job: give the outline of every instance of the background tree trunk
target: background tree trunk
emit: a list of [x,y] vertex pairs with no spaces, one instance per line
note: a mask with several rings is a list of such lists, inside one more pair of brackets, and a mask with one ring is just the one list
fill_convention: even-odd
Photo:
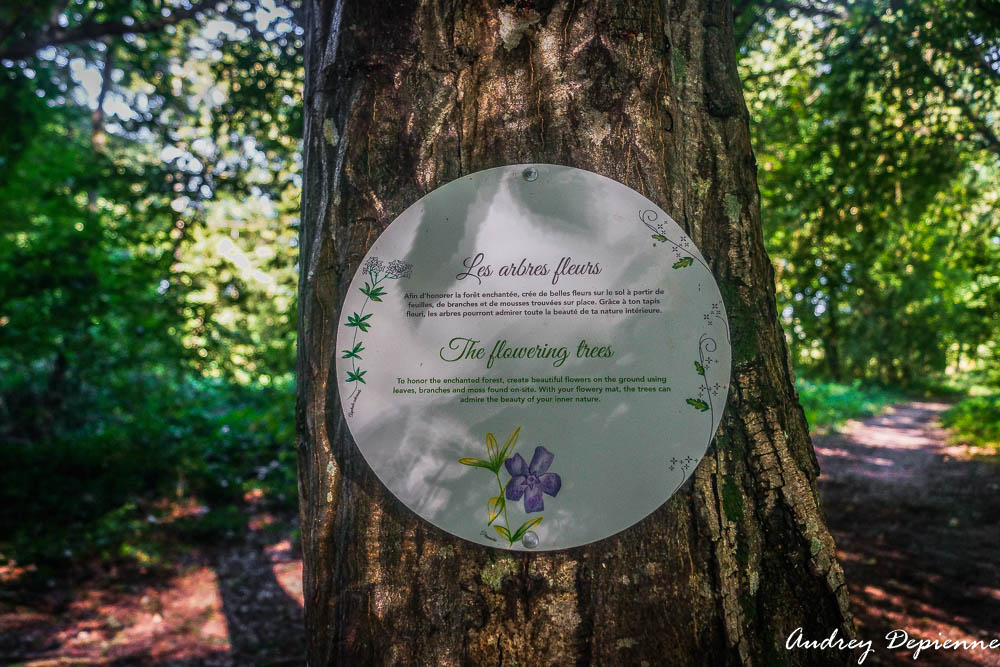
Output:
[[[785,638],[798,626],[811,638],[853,634],[842,573],[817,500],[817,467],[775,309],[773,272],[763,247],[755,164],[735,60],[730,3],[715,0],[518,2],[506,4],[476,0],[381,2],[308,0],[305,168],[300,271],[298,446],[308,642],[311,664],[571,664],[833,664],[851,661],[847,652],[785,651]],[[346,429],[335,382],[335,334],[345,290],[363,255],[380,232],[414,200],[455,178],[486,168],[525,161],[571,165],[613,178],[643,193],[675,218],[698,245],[717,277],[731,322],[734,364],[729,400],[720,431],[693,476],[667,504],[628,531],[590,546],[557,553],[507,554],[460,541],[429,525],[396,501],[370,471]]]

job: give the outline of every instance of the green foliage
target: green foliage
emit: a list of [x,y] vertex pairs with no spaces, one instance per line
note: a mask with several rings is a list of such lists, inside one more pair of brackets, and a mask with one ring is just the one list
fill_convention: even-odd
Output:
[[907,396],[900,390],[862,384],[858,379],[849,384],[819,381],[797,378],[796,386],[801,404],[811,431],[820,432],[840,425],[850,419],[857,419],[879,414],[893,404],[906,400]]
[[911,385],[947,369],[996,363],[1000,305],[999,141],[995,113],[1000,97],[996,55],[1000,39],[1000,15],[983,3],[934,0],[930,2],[810,3],[791,10],[789,4],[763,1],[737,4],[737,34],[741,36],[741,68],[755,136],[766,243],[776,268],[778,307],[784,320],[796,365],[832,377]]
[[990,447],[1000,452],[1000,393],[992,393],[986,395],[970,396],[961,401],[942,415],[941,423],[954,432],[953,440],[982,447]]
[[0,553],[27,562],[93,553],[108,558],[119,556],[124,545],[171,527],[190,537],[209,536],[220,521],[233,524],[235,509],[249,494],[262,497],[271,508],[293,509],[297,498],[294,468],[294,387],[241,388],[215,382],[189,382],[175,388],[153,377],[142,390],[115,396],[116,402],[133,397],[129,404],[113,406],[91,403],[89,407],[103,422],[78,428],[59,429],[45,440],[0,442],[0,455],[6,463],[0,471]]
[[[236,0],[189,13],[191,3],[79,0],[68,3],[44,1],[0,7],[0,440],[0,554],[24,560],[85,553],[155,562],[156,536],[166,529],[197,539],[237,528],[245,495],[261,493],[278,507],[294,503],[293,394],[297,244],[302,116],[301,3]],[[986,4],[963,0],[790,3],[756,0],[735,3],[742,75],[755,135],[766,242],[776,267],[777,301],[797,367],[850,383],[798,381],[800,397],[814,429],[874,413],[903,394],[870,386],[874,382],[912,387],[932,383],[944,369],[978,369],[994,386],[1000,376],[1000,131],[995,110],[1000,107],[1000,16]],[[945,417],[961,438],[996,443],[997,398],[993,395],[963,401]],[[502,447],[487,440],[488,459],[461,460],[498,473],[518,432]],[[734,359],[745,362],[756,354],[755,338],[738,330],[733,342]],[[387,294],[374,275],[360,290],[375,304]],[[93,36],[93,26],[157,25],[136,35],[115,29]],[[723,281],[731,319],[746,306]],[[350,314],[348,324],[363,333],[371,327],[371,314]],[[502,491],[487,502],[491,524],[504,506]],[[684,54],[673,50],[675,80],[686,77]],[[362,360],[362,341],[340,351],[344,359]],[[740,200],[726,197],[726,215],[739,217]],[[361,386],[366,372],[354,365],[347,378]],[[693,410],[709,411],[704,399],[688,398]],[[686,270],[695,260],[683,256],[672,268]],[[737,514],[737,498],[728,497],[727,513]],[[503,527],[507,541],[525,532]]]
[[[293,383],[302,68],[295,14],[299,3],[231,2],[188,13],[183,4],[78,0],[71,3],[39,2],[0,11],[0,300],[0,557],[26,562],[93,555],[153,562],[162,536],[216,536],[237,525],[248,501],[290,511],[295,501]],[[113,27],[156,23],[155,29],[123,35]],[[94,39],[71,39],[102,26],[112,26]]]

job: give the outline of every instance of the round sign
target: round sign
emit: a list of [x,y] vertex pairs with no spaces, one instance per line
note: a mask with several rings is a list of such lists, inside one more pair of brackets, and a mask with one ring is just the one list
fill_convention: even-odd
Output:
[[728,323],[719,289],[701,253],[673,220],[644,196],[613,180],[575,168],[538,164],[496,168],[466,176],[439,188],[405,210],[373,244],[349,287],[338,331],[338,383],[347,424],[362,454],[388,489],[422,518],[455,535],[493,548],[550,550],[582,545],[620,532],[661,506],[689,476],[717,430],[727,397],[731,359]]

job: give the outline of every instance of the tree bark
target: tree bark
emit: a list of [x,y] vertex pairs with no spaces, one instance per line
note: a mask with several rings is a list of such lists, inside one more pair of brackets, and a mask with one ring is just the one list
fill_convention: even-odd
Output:
[[[773,272],[763,246],[755,163],[735,60],[730,3],[715,0],[522,2],[505,4],[473,0],[421,0],[413,3],[311,0],[307,3],[305,171],[300,261],[298,450],[309,664],[769,664],[846,664],[849,651],[785,651],[786,637],[800,626],[807,638],[854,636],[844,579],[817,497],[818,467],[792,380],[787,349],[776,313]],[[446,182],[482,169],[521,162],[565,164],[609,176],[643,193],[675,218],[707,257],[724,296],[732,328],[734,365],[728,405],[718,435],[691,479],[669,502],[633,528],[590,546],[554,553],[502,553],[458,540],[422,520],[394,499],[368,468],[345,426],[335,378],[335,335],[347,284],[372,241],[409,204]]]

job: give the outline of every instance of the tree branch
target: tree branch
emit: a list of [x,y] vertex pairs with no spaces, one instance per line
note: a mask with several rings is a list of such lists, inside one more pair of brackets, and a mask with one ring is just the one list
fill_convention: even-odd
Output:
[[129,25],[123,21],[107,22],[87,22],[67,28],[62,28],[55,25],[48,26],[36,34],[27,36],[7,46],[0,47],[0,59],[20,59],[29,57],[42,48],[83,41],[87,41],[128,34],[140,34],[158,31],[169,25],[173,25],[190,18],[201,12],[213,11],[217,0],[201,0],[187,9],[177,9],[167,16],[145,21],[137,21]]
[[811,17],[820,16],[844,20],[850,17],[845,10],[811,5],[803,5],[785,0],[773,0],[769,3],[772,8],[788,11],[794,10]]
[[[843,20],[849,18],[848,12],[842,8],[821,6],[807,4],[803,5],[789,0],[770,0],[762,5],[758,13],[762,14],[769,9],[781,10],[788,12],[793,10],[810,17],[821,16]],[[734,4],[734,16],[738,17],[748,8],[753,0],[738,0]]]
[[794,61],[785,66],[765,71],[760,71],[752,72],[741,78],[742,83],[746,84],[766,77],[770,77],[779,76],[788,72],[798,70],[803,68],[805,64],[798,61]]
[[981,116],[974,111],[968,101],[960,96],[956,91],[949,87],[945,78],[928,67],[928,71],[935,82],[960,110],[962,114],[981,138],[984,147],[1000,156],[1000,138]]
[[925,73],[942,91],[949,100],[960,110],[962,114],[982,140],[983,147],[995,153],[1000,157],[1000,138],[994,130],[972,107],[967,99],[965,98],[949,84],[945,76],[935,70],[932,63],[927,62],[921,54],[915,54]]
[[105,38],[106,51],[102,69],[101,87],[96,102],[96,106],[91,116],[92,126],[91,142],[95,152],[103,150],[105,143],[105,134],[104,127],[105,117],[103,108],[106,97],[111,88],[113,81],[112,77],[115,58],[115,45],[111,38]]

